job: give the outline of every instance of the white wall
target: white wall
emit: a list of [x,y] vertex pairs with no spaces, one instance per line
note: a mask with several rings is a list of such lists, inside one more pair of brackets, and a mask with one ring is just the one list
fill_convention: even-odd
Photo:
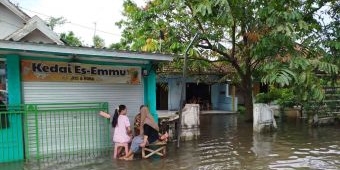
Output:
[[182,86],[181,79],[179,78],[169,78],[168,81],[168,91],[169,89],[168,96],[168,110],[178,110],[178,109],[180,102]]
[[46,43],[54,43],[53,41],[46,36],[40,31],[39,30],[35,30],[33,31],[29,34],[21,39],[20,41],[36,42],[37,43],[41,42]]
[[0,39],[3,39],[17,30],[23,27],[24,25],[24,20],[23,20],[5,7],[4,5],[0,4]]

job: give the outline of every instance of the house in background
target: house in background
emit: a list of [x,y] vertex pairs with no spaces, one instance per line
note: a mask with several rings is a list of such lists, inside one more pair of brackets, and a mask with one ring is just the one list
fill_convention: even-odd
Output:
[[[222,77],[226,76],[226,72],[230,77],[234,77],[230,75],[236,74],[233,68],[227,66],[227,67],[214,68],[205,72],[201,70],[188,71],[190,72],[186,79],[184,103],[200,104],[200,109],[204,111],[207,110],[211,110],[225,112],[238,112],[238,106],[244,105],[243,91],[231,83],[230,80],[221,81]],[[167,66],[158,70],[157,87],[156,95],[157,97],[157,110],[163,110],[178,111],[179,109],[182,87],[182,75],[181,70],[177,70],[176,68],[171,68],[171,66]],[[263,85],[258,81],[253,84],[253,96],[255,96],[259,93],[263,93],[268,91],[267,85]]]
[[18,41],[23,42],[33,42],[38,43],[51,44],[64,45],[64,43],[60,40],[59,36],[50,29],[42,19],[37,16],[30,17],[16,6],[8,0],[0,0],[0,40]]
[[[200,104],[200,110],[209,110],[224,111],[233,112],[237,111],[238,97],[235,93],[235,87],[230,85],[228,82],[223,82],[225,83],[218,82],[219,79],[217,75],[211,75],[207,76],[204,81],[198,81],[199,76],[189,76],[186,80],[186,86],[184,94],[185,96],[185,103],[189,103]],[[156,100],[157,105],[157,110],[166,110],[175,111],[179,110],[180,101],[182,88],[182,77],[179,75],[165,75],[167,76],[158,77],[157,83]]]

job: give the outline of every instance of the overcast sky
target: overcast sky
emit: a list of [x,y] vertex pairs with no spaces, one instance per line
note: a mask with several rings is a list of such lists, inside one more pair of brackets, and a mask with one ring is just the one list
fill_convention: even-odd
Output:
[[[88,45],[92,45],[92,38],[95,33],[105,40],[106,47],[107,45],[108,47],[111,43],[119,41],[121,32],[114,23],[122,19],[123,0],[11,0],[14,4],[18,4],[21,9],[25,12],[32,17],[32,16],[37,15],[44,20],[48,19],[50,17],[62,17],[66,18],[69,23],[55,28],[55,32],[59,33],[63,32],[72,31],[74,32],[76,36],[80,37],[83,42]],[[145,0],[134,0],[137,4],[142,5],[145,3]],[[95,22],[96,24],[96,32],[95,29]]]

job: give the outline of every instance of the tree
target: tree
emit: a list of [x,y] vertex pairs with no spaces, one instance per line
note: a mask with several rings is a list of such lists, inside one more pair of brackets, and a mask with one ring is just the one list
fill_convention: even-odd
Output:
[[119,50],[128,50],[128,48],[124,45],[126,44],[118,43],[113,43],[111,44],[110,45],[108,48],[110,49]]
[[[140,8],[130,0],[125,0],[124,5],[124,13],[125,19],[117,23],[123,30],[121,43],[132,50],[159,51],[161,42],[163,52],[183,54],[185,48],[196,32],[200,32],[200,37],[194,48],[190,52],[190,70],[206,71],[215,68],[226,75],[221,79],[231,79],[243,92],[247,120],[252,120],[253,101],[252,88],[255,81],[285,86],[294,85],[294,83],[308,83],[305,88],[320,90],[319,86],[313,86],[311,81],[302,74],[306,71],[305,76],[313,76],[316,70],[322,69],[327,72],[333,73],[337,72],[337,67],[321,60],[327,52],[320,45],[314,46],[318,40],[314,40],[315,36],[314,31],[319,32],[320,22],[314,18],[318,11],[329,3],[336,2],[331,0],[327,1],[321,0],[317,1],[287,0],[270,1],[262,0],[253,1],[249,0],[219,0],[213,1],[205,0],[201,1],[193,0],[153,0],[147,3],[145,7]],[[173,62],[173,66],[180,66],[182,62],[180,57]],[[164,40],[159,40],[158,33],[161,29],[164,34]]]
[[66,45],[71,46],[82,46],[82,42],[79,37],[76,37],[72,31],[67,32],[69,33],[62,33],[61,32],[60,37],[63,42],[65,42]]
[[334,1],[330,3],[329,3],[327,8],[320,12],[323,16],[324,15],[328,17],[325,19],[323,18],[319,18],[325,20],[321,25],[321,30],[319,35],[318,35],[321,39],[322,41],[318,42],[327,49],[328,49],[328,53],[325,54],[330,56],[327,59],[331,61],[332,63],[336,63],[339,67],[340,65],[340,61],[339,57],[331,57],[334,56],[340,56],[340,1]]
[[62,25],[66,23],[68,21],[63,17],[49,17],[47,21],[46,21],[49,27],[53,30],[54,30],[55,26],[60,25]]
[[97,35],[96,34],[93,38],[93,44],[95,48],[101,48],[105,47],[105,43],[104,39],[103,39]]

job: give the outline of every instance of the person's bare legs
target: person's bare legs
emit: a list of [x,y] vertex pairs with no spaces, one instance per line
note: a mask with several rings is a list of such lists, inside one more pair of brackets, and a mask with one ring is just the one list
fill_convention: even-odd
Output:
[[144,135],[143,140],[143,141],[140,145],[140,147],[145,147],[146,146],[148,141],[147,142],[148,136]]
[[127,154],[127,156],[126,154],[123,158],[122,156],[122,159],[127,160],[133,160],[134,156],[134,152],[135,153],[137,152],[139,148],[141,143],[143,143],[144,139],[144,136],[142,135],[138,136],[135,136],[131,142],[131,145],[129,150]]
[[169,136],[167,132],[166,133],[160,136],[159,139],[162,141],[167,141]]
[[134,156],[134,154],[130,149],[128,153],[128,154],[120,158],[120,159],[127,160],[133,160]]

